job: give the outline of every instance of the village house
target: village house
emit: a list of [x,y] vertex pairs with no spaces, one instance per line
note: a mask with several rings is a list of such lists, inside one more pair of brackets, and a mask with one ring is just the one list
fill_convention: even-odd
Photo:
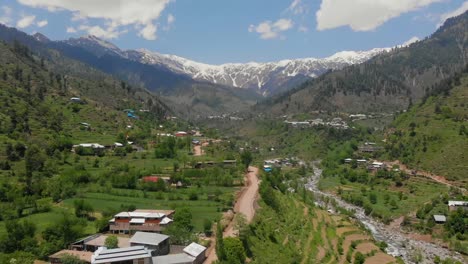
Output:
[[161,233],[164,228],[165,228],[173,222],[172,218],[175,212],[174,210],[136,210],[132,212],[121,212],[115,215],[109,222],[109,229],[112,233],[131,234],[138,231],[154,232]]
[[152,251],[152,256],[166,255],[169,254],[170,248],[169,240],[169,236],[161,234],[156,233],[140,232],[136,232],[130,240],[130,246],[143,246],[148,249]]
[[[101,247],[105,246],[105,242],[109,235],[99,234],[98,234],[90,236],[84,239],[77,241],[70,245],[70,248],[76,250],[80,250],[85,251],[94,252],[100,247]],[[130,245],[130,238],[127,237],[117,236],[118,243],[118,247],[120,248],[129,247]]]
[[175,136],[178,137],[185,137],[189,135],[187,132],[183,131],[179,131],[175,133]]
[[71,102],[76,103],[82,103],[82,102],[81,98],[77,97],[71,97],[70,100]]
[[183,253],[167,255],[163,256],[152,257],[153,264],[202,264],[206,257],[205,255],[206,251],[206,247],[193,242],[188,246],[183,249]]
[[465,210],[468,210],[468,201],[448,201],[448,202],[449,211],[455,211],[459,208],[461,208]]

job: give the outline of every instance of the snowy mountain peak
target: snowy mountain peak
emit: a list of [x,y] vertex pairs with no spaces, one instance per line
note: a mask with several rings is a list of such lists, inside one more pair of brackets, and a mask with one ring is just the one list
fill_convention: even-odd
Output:
[[388,49],[374,49],[367,51],[343,51],[326,58],[313,58],[289,59],[272,62],[229,63],[218,65],[212,65],[198,62],[174,55],[162,54],[144,49],[123,51],[113,44],[109,42],[92,35],[90,35],[74,39],[74,38],[64,41],[70,45],[82,47],[100,57],[106,55],[118,56],[145,64],[164,67],[176,73],[188,76],[195,80],[209,82],[223,85],[256,90],[259,94],[267,95],[283,91],[298,85],[302,82],[310,78],[314,78],[330,70],[336,70],[354,64],[363,63],[378,54],[390,50]]
[[178,73],[189,75],[193,79],[242,88],[255,89],[261,94],[270,94],[285,90],[309,78],[314,78],[331,69],[334,70],[343,68],[343,67],[364,62],[376,55],[383,52],[391,50],[385,47],[384,49],[373,49],[369,51],[347,51],[339,52],[329,57],[320,59],[316,58],[305,58],[262,63],[255,62],[241,63],[229,63],[218,65],[213,65],[196,62],[174,55],[167,55],[142,49],[138,50],[140,54],[137,60],[146,64],[165,66]]

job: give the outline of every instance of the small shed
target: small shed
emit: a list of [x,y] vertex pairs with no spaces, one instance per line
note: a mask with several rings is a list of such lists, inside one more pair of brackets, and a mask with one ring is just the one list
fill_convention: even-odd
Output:
[[446,221],[446,216],[444,215],[433,215],[433,218],[436,223],[441,224],[445,223]]

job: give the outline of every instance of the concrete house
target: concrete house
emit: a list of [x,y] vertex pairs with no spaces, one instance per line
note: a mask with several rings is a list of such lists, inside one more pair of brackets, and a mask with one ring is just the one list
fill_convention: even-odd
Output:
[[154,232],[160,233],[163,229],[173,222],[172,218],[175,212],[174,210],[136,210],[132,212],[121,212],[115,215],[109,222],[109,230],[114,233],[118,233],[129,234],[139,231]]
[[448,202],[449,211],[455,211],[459,208],[461,208],[465,210],[468,210],[468,201],[448,201]]
[[183,249],[183,253],[170,255],[153,257],[153,264],[202,264],[206,258],[205,253],[206,255],[206,247],[200,245],[196,243],[192,243]]
[[156,233],[136,232],[130,240],[130,246],[143,246],[151,251],[152,256],[166,255],[170,252],[169,236],[164,235]]

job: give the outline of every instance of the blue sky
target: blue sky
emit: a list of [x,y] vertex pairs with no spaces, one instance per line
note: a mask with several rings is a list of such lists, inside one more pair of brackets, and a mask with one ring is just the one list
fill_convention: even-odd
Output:
[[343,50],[362,50],[399,45],[415,37],[421,39],[431,34],[448,17],[456,15],[468,10],[468,1],[462,0],[230,0],[70,0],[3,0],[0,4],[0,23],[15,27],[28,33],[40,32],[52,39],[57,40],[91,34],[109,40],[123,49],[134,49],[143,48],[162,53],[173,54],[202,62],[214,64],[255,61],[260,62],[309,57],[326,57]]

